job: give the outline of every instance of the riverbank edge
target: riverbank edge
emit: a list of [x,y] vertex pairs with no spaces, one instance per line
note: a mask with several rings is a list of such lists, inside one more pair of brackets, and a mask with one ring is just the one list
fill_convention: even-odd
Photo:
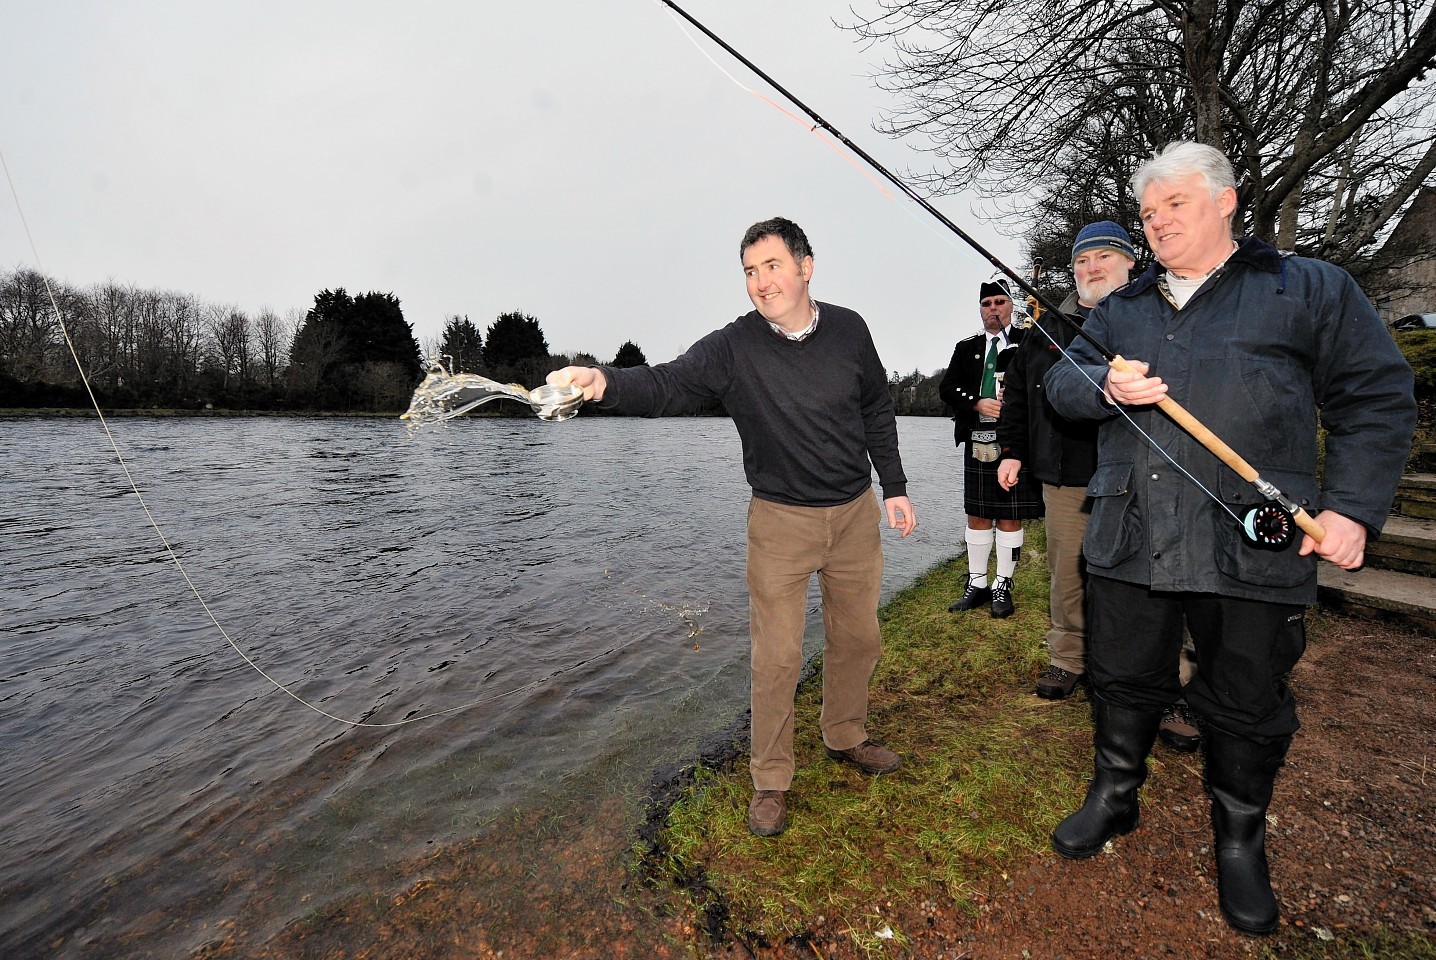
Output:
[[[398,420],[402,411],[371,412],[359,411],[320,411],[224,409],[154,408],[117,408],[102,410],[104,418],[145,418],[168,419],[197,418],[252,418],[393,419]],[[95,418],[97,413],[94,407],[71,408],[0,408],[0,419],[72,419]],[[487,414],[495,417],[501,414]]]

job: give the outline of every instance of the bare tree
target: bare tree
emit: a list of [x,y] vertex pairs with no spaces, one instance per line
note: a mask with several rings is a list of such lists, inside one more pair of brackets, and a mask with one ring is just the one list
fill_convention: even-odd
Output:
[[20,380],[43,380],[51,376],[56,368],[63,348],[63,339],[58,318],[52,305],[44,276],[35,270],[21,269],[0,278],[0,370]]
[[1346,264],[1378,240],[1436,168],[1436,85],[1425,73],[1436,66],[1436,21],[1430,3],[1380,0],[1072,0],[1014,5],[990,0],[876,0],[880,15],[852,26],[862,38],[892,47],[884,85],[901,99],[879,129],[919,140],[938,162],[913,177],[934,194],[974,188],[992,199],[1002,213],[1020,215],[1023,233],[1060,230],[1089,212],[1135,225],[1124,183],[1134,164],[1172,138],[1192,138],[1223,148],[1238,170],[1241,208],[1251,232],[1285,247]]
[[208,343],[220,376],[222,388],[227,391],[233,387],[243,387],[249,374],[252,349],[250,322],[248,316],[235,305],[212,305],[206,308]]
[[264,307],[254,319],[252,335],[257,347],[257,374],[267,389],[273,390],[278,386],[279,376],[289,352],[293,332],[302,316],[296,307],[291,309],[291,314],[299,314],[299,318],[285,321],[269,307]]
[[85,325],[87,333],[81,355],[91,380],[100,386],[117,389],[128,384],[133,386],[136,378],[136,303],[139,297],[136,289],[110,281],[90,287],[86,294]]

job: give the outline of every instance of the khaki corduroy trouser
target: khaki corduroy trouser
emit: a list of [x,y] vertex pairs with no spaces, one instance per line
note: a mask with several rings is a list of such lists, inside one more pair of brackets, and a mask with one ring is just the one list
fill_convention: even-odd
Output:
[[1086,576],[1082,556],[1083,539],[1090,515],[1091,504],[1084,487],[1043,484],[1048,565],[1050,576],[1050,616],[1052,625],[1047,635],[1050,663],[1076,675],[1084,674],[1086,660],[1085,589]]
[[842,751],[865,742],[869,682],[880,655],[881,638],[877,615],[883,565],[880,526],[882,515],[872,491],[837,507],[795,507],[754,498],[749,506],[747,576],[750,595],[751,666],[752,678],[751,773],[756,790],[789,790],[794,771],[794,699],[802,663],[808,586],[814,573],[819,576],[824,624],[821,732],[826,746]]

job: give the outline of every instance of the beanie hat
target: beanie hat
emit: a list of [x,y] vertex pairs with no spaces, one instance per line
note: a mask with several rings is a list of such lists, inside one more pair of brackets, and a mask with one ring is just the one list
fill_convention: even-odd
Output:
[[1071,257],[1074,262],[1080,254],[1090,250],[1102,248],[1110,248],[1135,261],[1136,255],[1129,235],[1123,227],[1112,221],[1099,221],[1084,226],[1078,233],[1073,245]]
[[979,301],[994,296],[1011,297],[1009,289],[1005,282],[1001,280],[994,281],[986,281],[981,284],[979,294]]

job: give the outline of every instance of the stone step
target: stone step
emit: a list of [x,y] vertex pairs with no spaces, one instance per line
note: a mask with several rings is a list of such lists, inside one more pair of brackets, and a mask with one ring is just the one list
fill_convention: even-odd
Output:
[[1406,517],[1436,519],[1436,473],[1408,473],[1403,476],[1399,484],[1392,513]]
[[1321,562],[1318,569],[1319,599],[1324,606],[1350,614],[1376,619],[1400,621],[1436,637],[1436,580],[1427,577],[1369,567],[1354,572],[1346,571],[1329,563]]
[[1419,471],[1436,471],[1436,444],[1427,443],[1416,445],[1413,449],[1415,469]]
[[[1425,519],[1391,515],[1388,519],[1379,539],[1367,542],[1366,563],[1373,567],[1436,578],[1436,519]],[[1436,593],[1436,580],[1431,586]]]

